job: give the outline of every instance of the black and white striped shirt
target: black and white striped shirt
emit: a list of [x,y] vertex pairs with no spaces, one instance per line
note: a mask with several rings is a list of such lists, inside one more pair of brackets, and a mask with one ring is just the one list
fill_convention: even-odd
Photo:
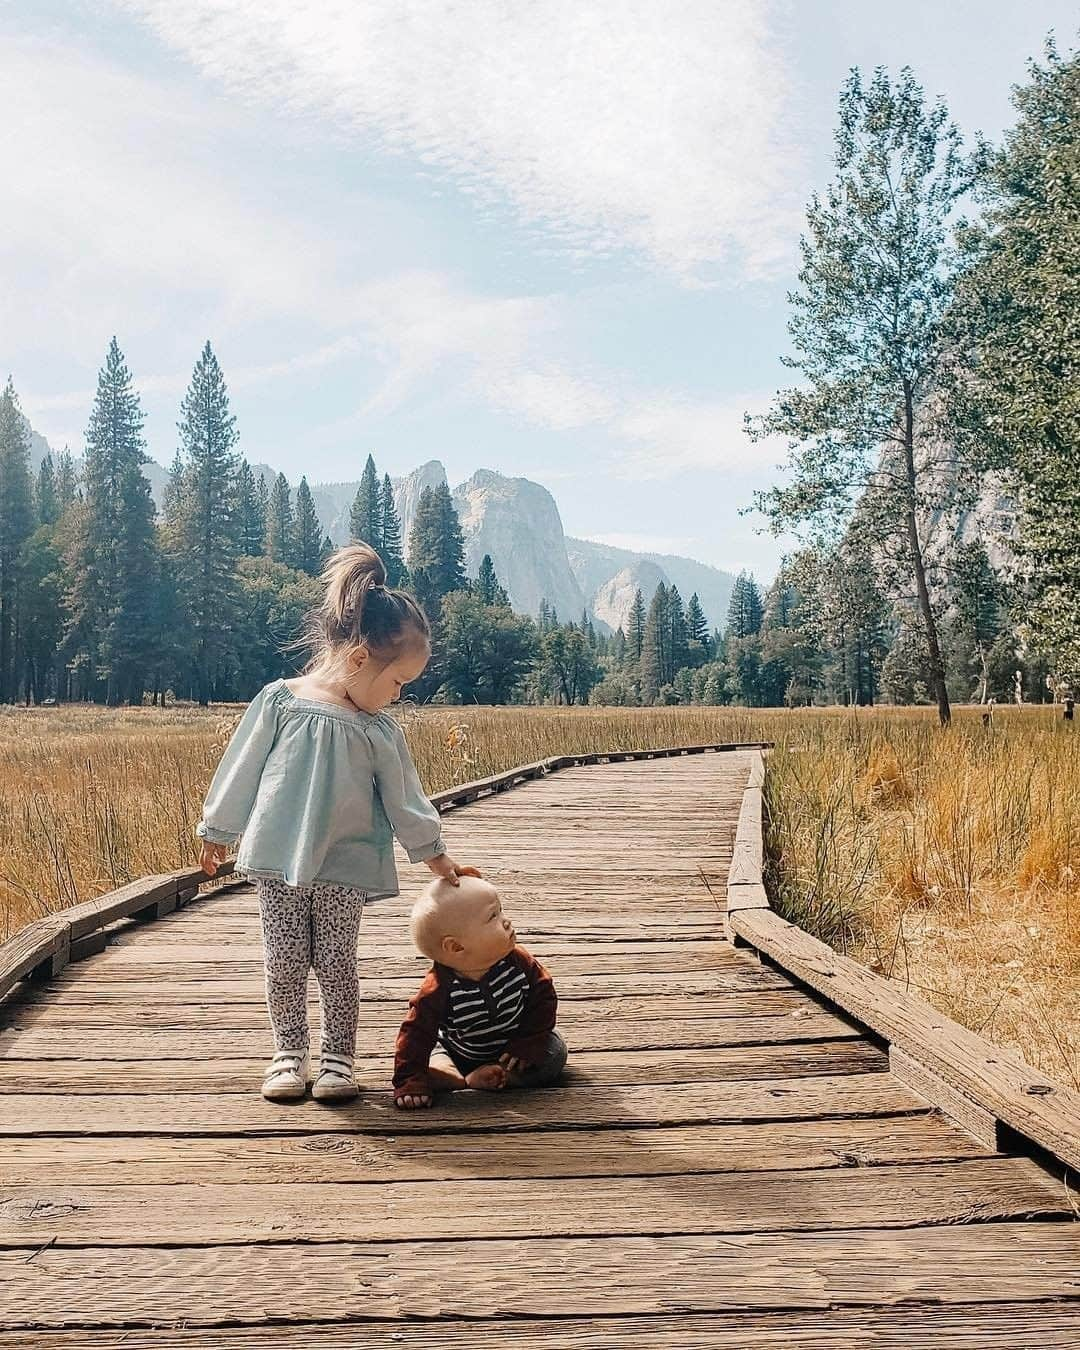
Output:
[[524,1013],[529,984],[525,971],[509,954],[487,972],[479,982],[455,973],[450,984],[444,1022],[439,1027],[439,1040],[452,1053],[464,1058],[487,1062],[496,1057],[512,1037]]

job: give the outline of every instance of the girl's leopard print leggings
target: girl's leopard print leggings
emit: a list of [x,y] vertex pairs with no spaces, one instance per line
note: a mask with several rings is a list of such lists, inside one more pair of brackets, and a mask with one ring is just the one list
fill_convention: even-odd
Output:
[[257,878],[265,953],[267,1003],[274,1034],[275,1049],[306,1050],[309,1045],[307,1010],[308,971],[314,967],[320,990],[322,1013],[322,1051],[350,1056],[354,1053],[359,1004],[356,943],[366,893],[349,887],[320,883],[295,888],[275,879]]

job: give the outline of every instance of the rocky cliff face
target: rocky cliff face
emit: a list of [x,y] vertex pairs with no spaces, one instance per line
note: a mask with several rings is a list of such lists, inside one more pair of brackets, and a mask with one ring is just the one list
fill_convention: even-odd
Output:
[[599,587],[592,598],[591,609],[594,616],[613,631],[621,627],[625,632],[636,591],[640,589],[646,608],[660,583],[668,584],[668,579],[662,570],[650,561],[643,559],[621,569]]
[[489,470],[480,470],[454,490],[453,497],[462,524],[466,550],[466,570],[475,576],[484,554],[490,554],[498,576],[516,610],[535,616],[543,599],[554,605],[563,620],[578,620],[584,607],[584,597],[569,564],[560,515],[553,497],[545,488],[524,478],[508,478]]
[[403,478],[393,480],[395,505],[401,524],[403,546],[407,556],[412,526],[421,495],[426,487],[435,488],[448,482],[444,466],[439,460],[433,460],[425,463]]
[[[617,621],[613,626],[624,625],[638,584],[647,607],[659,581],[677,586],[685,605],[692,594],[696,592],[710,628],[724,626],[735,577],[730,574],[705,564],[675,555],[635,552],[591,541],[568,537],[566,542],[570,564],[584,592],[587,606],[598,614],[597,606],[608,606]],[[612,589],[613,584],[626,569],[632,573],[647,566],[655,570],[639,570],[640,581],[625,595],[629,582],[625,577]],[[612,624],[605,614],[604,621]]]

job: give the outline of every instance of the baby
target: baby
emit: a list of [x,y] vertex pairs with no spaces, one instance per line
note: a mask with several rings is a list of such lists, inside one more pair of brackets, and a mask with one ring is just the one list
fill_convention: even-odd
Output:
[[436,1090],[550,1086],[560,1079],[567,1057],[567,1047],[555,1029],[557,1000],[550,974],[517,942],[512,922],[503,914],[499,894],[489,882],[464,876],[456,887],[442,879],[426,887],[411,914],[411,933],[417,949],[435,962],[415,996],[397,1037],[393,1083],[396,1106],[405,1109],[431,1107]]

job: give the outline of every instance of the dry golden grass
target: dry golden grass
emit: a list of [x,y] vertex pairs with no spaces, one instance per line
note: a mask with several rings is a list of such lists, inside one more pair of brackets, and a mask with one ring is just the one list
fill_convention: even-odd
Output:
[[944,734],[929,715],[907,711],[803,717],[801,731],[791,727],[771,757],[768,786],[773,881],[787,915],[877,971],[909,985],[958,1021],[1022,1052],[1030,1063],[1080,1088],[1080,741],[1076,731],[1050,709],[1000,710],[989,732],[972,710],[963,710]]
[[[987,733],[974,710],[961,710],[951,731],[940,733],[929,710],[537,709],[448,708],[405,712],[406,732],[429,792],[553,754],[766,738],[776,742],[768,779],[772,883],[783,911],[826,940],[917,990],[958,1020],[1022,1051],[1030,1062],[1080,1087],[1080,740],[1049,709],[1001,710]],[[194,860],[192,833],[207,783],[241,709],[112,710],[70,707],[0,711],[0,938],[37,915],[115,887],[139,875],[186,866]]]

